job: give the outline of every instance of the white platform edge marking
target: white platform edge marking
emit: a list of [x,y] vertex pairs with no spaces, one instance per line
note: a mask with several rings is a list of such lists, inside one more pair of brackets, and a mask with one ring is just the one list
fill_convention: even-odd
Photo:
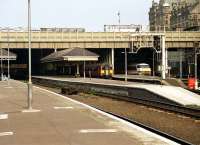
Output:
[[56,110],[61,109],[73,109],[73,107],[60,107],[54,106],[55,111]]
[[78,131],[80,132],[78,133],[114,133],[119,131],[116,129],[83,129]]
[[7,119],[8,119],[8,114],[0,114],[0,120]]
[[34,87],[47,92],[61,97],[65,99],[75,103],[78,104],[85,106],[87,108],[100,113],[108,117],[118,121],[125,124],[134,129],[136,128],[141,131],[145,133],[150,135],[154,135],[157,138],[164,141],[165,142],[171,145],[179,145],[179,144],[175,142],[161,136],[147,130],[143,128],[137,126],[124,120],[114,116],[110,114],[106,113],[102,111],[92,107],[88,105],[77,101],[67,97],[60,94],[58,94],[54,92],[38,87],[34,86]]
[[22,113],[33,113],[40,112],[42,110],[30,109],[31,110],[28,109],[26,110],[22,110]]
[[15,133],[11,132],[1,132],[0,135],[0,137],[5,136],[13,135]]
[[6,86],[3,88],[10,89],[14,87],[11,86]]

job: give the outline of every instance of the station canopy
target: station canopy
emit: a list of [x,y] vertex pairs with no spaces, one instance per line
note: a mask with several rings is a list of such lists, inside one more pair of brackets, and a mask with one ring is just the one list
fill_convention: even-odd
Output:
[[11,60],[16,60],[17,55],[15,53],[9,52],[9,56],[8,55],[8,51],[4,49],[0,49],[0,59],[7,60],[8,60],[8,57],[10,61]]
[[55,52],[41,59],[41,62],[44,63],[50,62],[63,61],[75,62],[80,61],[98,61],[99,54],[98,56],[97,54],[90,51],[86,49],[80,48],[71,48],[69,49],[63,50]]

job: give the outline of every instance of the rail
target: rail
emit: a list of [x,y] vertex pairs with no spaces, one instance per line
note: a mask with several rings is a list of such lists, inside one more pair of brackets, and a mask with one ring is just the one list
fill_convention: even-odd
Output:
[[128,101],[137,103],[153,107],[161,109],[175,113],[180,114],[182,115],[191,117],[196,119],[200,119],[200,109],[197,109],[184,106],[177,105],[166,103],[165,103],[158,101],[151,101],[147,99],[132,98],[128,98],[131,99],[126,101]]
[[109,112],[108,112],[104,110],[97,108],[95,108],[101,111],[105,112],[112,115],[124,120],[135,125],[145,129],[156,134],[168,139],[175,142],[179,144],[190,145],[191,145],[193,144],[189,142],[177,137],[171,135],[156,129],[143,124],[136,121],[134,121],[125,117],[121,116],[122,115],[118,115],[115,113],[116,114]]
[[163,102],[159,101],[154,101],[147,99],[149,98],[145,99],[142,99],[138,97],[139,98],[135,97],[121,96],[120,95],[116,96],[117,95],[112,95],[104,93],[98,93],[100,92],[94,94],[101,95],[108,97],[125,101],[130,102],[136,103],[151,107],[156,108],[167,111],[182,115],[197,119],[199,120],[200,118],[200,109],[197,109],[185,106],[177,105]]

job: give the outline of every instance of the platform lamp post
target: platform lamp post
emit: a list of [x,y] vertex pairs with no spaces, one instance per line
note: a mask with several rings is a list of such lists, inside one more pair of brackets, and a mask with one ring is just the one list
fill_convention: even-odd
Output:
[[[7,69],[7,76],[8,80],[7,78],[8,84],[9,86],[10,72],[10,40],[9,31],[12,30],[8,27],[5,28],[1,29],[2,30],[7,32],[7,51],[8,49],[7,56],[7,60],[8,64]],[[1,58],[1,70],[2,70],[1,73],[1,78],[3,81],[3,67],[2,69],[3,66],[3,61],[2,60],[3,58]],[[2,48],[1,50],[1,57],[2,57]]]
[[2,56],[3,58],[2,50],[2,46],[1,48],[1,80],[3,80],[3,59]]
[[7,47],[8,51],[8,71],[7,69],[8,73],[7,71],[8,75],[8,83],[9,85],[10,73],[10,44],[9,31],[10,30],[8,26],[7,29],[7,45],[8,49]]
[[123,53],[124,53],[124,81],[127,82],[127,77],[128,75],[127,71],[128,73],[127,68],[127,63],[128,65],[127,60],[127,48],[124,48],[124,52],[120,52]]
[[154,61],[155,53],[153,49],[153,58],[152,59],[153,63],[152,70],[153,68],[152,72],[153,78],[155,75],[155,59]]
[[195,51],[195,89],[198,89],[198,80],[197,67],[197,58],[200,53],[198,46],[199,48],[198,44],[199,46],[198,42],[196,42],[194,43]]
[[85,70],[86,72],[86,67],[85,54],[85,43],[84,45],[83,51],[84,59],[84,65],[83,68],[84,66],[83,70],[84,68],[83,76],[84,74],[84,79],[86,78],[86,74]]
[[127,48],[125,48],[125,82],[127,82],[127,74],[128,76],[127,69]]
[[29,61],[28,59],[29,63],[29,74],[28,89],[28,100],[27,98],[28,104],[28,110],[32,110],[32,86],[31,71],[31,2],[32,1],[28,0],[28,49],[29,47],[28,51]]
[[162,38],[161,43],[162,41],[161,45],[162,43],[162,74],[161,75],[163,80],[167,79],[166,78],[166,54],[165,41],[165,35],[162,35],[161,38]]
[[1,82],[3,79],[3,57],[2,50],[2,46],[0,44],[1,48],[0,47],[1,51]]
[[40,112],[40,110],[36,110],[32,108],[32,86],[31,71],[31,2],[32,1],[28,0],[28,59],[29,63],[28,61],[29,67],[29,79],[27,84],[28,88],[28,94],[27,101],[28,107],[27,109],[22,111],[23,112],[31,113],[32,112]]

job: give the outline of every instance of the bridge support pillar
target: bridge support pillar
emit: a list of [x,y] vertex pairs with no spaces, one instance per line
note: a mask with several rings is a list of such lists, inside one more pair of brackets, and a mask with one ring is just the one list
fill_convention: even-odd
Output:
[[165,74],[167,74],[169,76],[168,61],[168,50],[165,46],[165,70],[166,68]]
[[127,48],[125,48],[125,82],[127,82],[127,74],[128,76],[127,67]]
[[111,63],[113,71],[113,75],[114,73],[114,48],[112,48],[111,53]]
[[179,49],[179,76],[181,80],[182,78],[183,74],[182,76],[183,69],[182,65],[183,65],[182,59],[183,55],[182,51],[184,50]]
[[79,63],[76,64],[77,69],[76,72],[76,76],[79,76],[80,75],[79,68]]
[[165,41],[165,37],[163,34],[162,39],[162,76],[161,74],[162,79],[166,79],[166,54]]

